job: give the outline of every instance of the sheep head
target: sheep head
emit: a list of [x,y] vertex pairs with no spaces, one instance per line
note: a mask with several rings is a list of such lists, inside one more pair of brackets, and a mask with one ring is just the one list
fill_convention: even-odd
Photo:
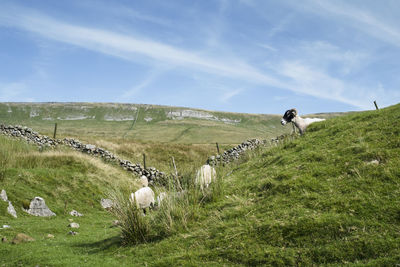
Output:
[[294,107],[293,109],[287,110],[284,114],[281,120],[281,124],[284,125],[286,125],[286,123],[290,122],[296,117],[298,113],[296,109]]

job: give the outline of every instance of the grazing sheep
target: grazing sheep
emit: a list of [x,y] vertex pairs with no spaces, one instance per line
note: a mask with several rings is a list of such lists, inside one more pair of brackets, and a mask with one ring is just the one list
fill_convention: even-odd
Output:
[[198,170],[195,182],[196,184],[200,185],[200,186],[202,190],[205,185],[206,189],[212,181],[216,179],[216,172],[214,168],[207,164],[201,167],[200,170]]
[[143,187],[138,190],[134,193],[131,193],[130,198],[131,203],[136,203],[136,207],[142,209],[145,213],[145,209],[150,207],[151,208],[155,207],[154,206],[155,200],[155,195],[153,190],[149,187]]
[[299,129],[301,135],[303,135],[304,134],[306,129],[311,123],[316,122],[323,121],[326,119],[314,118],[304,118],[304,119],[297,115],[298,114],[296,109],[290,109],[285,112],[281,120],[281,125],[286,125],[286,123],[291,122]]

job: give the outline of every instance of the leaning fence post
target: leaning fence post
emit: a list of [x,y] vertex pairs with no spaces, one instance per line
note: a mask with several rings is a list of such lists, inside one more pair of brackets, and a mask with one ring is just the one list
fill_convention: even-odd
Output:
[[54,131],[53,138],[54,140],[56,138],[57,128],[57,123],[55,123]]
[[216,146],[218,154],[220,154],[220,151],[218,142],[216,142]]
[[143,154],[143,164],[145,170],[146,168],[146,156],[144,152]]
[[178,173],[175,162],[174,157],[172,157],[172,161],[175,172],[175,177],[177,182],[178,188],[179,186],[180,191],[182,191],[182,188],[178,177]]
[[376,110],[379,110],[378,106],[376,102],[376,101],[375,99],[374,104],[376,108]]

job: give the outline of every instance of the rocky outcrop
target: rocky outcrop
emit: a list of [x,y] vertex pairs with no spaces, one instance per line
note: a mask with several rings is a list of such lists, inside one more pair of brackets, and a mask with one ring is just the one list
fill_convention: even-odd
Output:
[[75,150],[94,156],[99,157],[107,161],[115,162],[123,168],[128,171],[139,176],[146,176],[150,184],[159,181],[165,181],[166,175],[165,173],[160,171],[153,167],[145,168],[139,164],[135,164],[127,160],[122,159],[107,150],[91,144],[85,144],[76,139],[71,138],[59,139],[53,139],[45,135],[41,135],[29,128],[17,125],[17,126],[0,125],[0,132],[7,136],[23,138],[30,143],[33,143],[41,147],[55,147],[59,145],[65,145]]
[[187,109],[182,109],[184,110],[180,110],[170,111],[166,113],[168,119],[181,120],[185,118],[191,118],[209,120],[215,121],[219,121],[230,124],[236,124],[241,122],[241,119],[237,119],[219,118],[216,116],[210,113],[203,111],[199,111]]
[[43,217],[56,216],[56,214],[49,209],[45,203],[44,199],[40,197],[35,197],[31,202],[28,210],[25,211],[31,215]]

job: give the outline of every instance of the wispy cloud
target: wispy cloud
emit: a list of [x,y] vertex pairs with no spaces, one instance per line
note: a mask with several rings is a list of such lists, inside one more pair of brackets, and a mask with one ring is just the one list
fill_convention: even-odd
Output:
[[349,83],[346,83],[339,79],[333,77],[322,71],[313,68],[301,62],[289,61],[281,64],[277,69],[280,74],[290,78],[291,87],[296,89],[298,93],[302,93],[325,99],[329,99],[352,105],[359,108],[366,109],[370,107],[370,102],[375,96],[370,89],[368,90],[357,87]]
[[24,29],[50,39],[74,45],[127,60],[137,62],[144,59],[138,56],[144,56],[157,62],[163,62],[180,66],[199,69],[203,71],[218,75],[227,76],[249,80],[255,82],[268,84],[272,86],[283,86],[280,82],[271,76],[261,72],[242,61],[238,59],[230,59],[226,58],[219,60],[212,58],[208,58],[195,52],[185,50],[155,41],[94,28],[79,26],[62,22],[38,13],[26,12],[24,9],[16,14],[5,13],[4,11],[0,13],[0,23]]
[[133,97],[135,97],[146,88],[153,83],[153,82],[161,72],[158,70],[154,71],[152,71],[141,81],[135,85],[131,88],[123,92],[121,96],[117,97],[116,101],[121,102],[128,102],[134,100]]
[[5,101],[3,102],[12,101],[19,101],[30,102],[34,101],[34,99],[26,96],[25,95],[27,89],[27,85],[23,82],[14,82],[10,83],[6,83],[0,84],[0,101]]
[[[49,39],[120,58],[128,61],[153,65],[161,63],[170,66],[177,66],[193,70],[209,73],[213,75],[227,77],[233,80],[239,80],[254,84],[260,84],[269,87],[279,88],[320,98],[328,99],[345,103],[364,109],[371,95],[370,91],[362,90],[357,86],[334,77],[325,70],[318,70],[312,64],[298,60],[289,61],[283,57],[274,61],[275,66],[268,69],[261,70],[248,64],[245,59],[233,57],[212,57],[203,52],[186,50],[177,46],[173,46],[141,36],[128,35],[92,27],[71,24],[47,16],[29,9],[16,7],[12,9],[0,11],[0,25],[11,27],[16,27]],[[157,74],[152,74],[129,90],[125,91],[123,97],[130,98],[151,84],[156,78]],[[225,102],[242,92],[242,88],[227,92],[220,99]],[[276,30],[274,34],[283,29],[287,23],[283,22]],[[273,51],[274,47],[263,46]]]
[[286,29],[291,22],[292,20],[292,15],[288,15],[286,16],[278,22],[275,26],[270,29],[268,33],[268,37],[271,38],[277,34],[286,30]]
[[222,102],[226,103],[232,98],[236,96],[242,92],[244,90],[242,89],[233,89],[235,90],[230,90],[226,92],[222,95],[220,99],[221,99]]
[[364,10],[358,6],[356,7],[350,4],[352,2],[332,1],[302,1],[300,5],[293,2],[290,2],[299,8],[325,17],[329,15],[343,18],[337,22],[343,22],[343,19],[350,21],[350,23],[346,23],[349,27],[353,27],[369,35],[398,47],[400,46],[400,31],[398,27],[396,27],[385,21],[385,18],[375,16],[371,12]]

